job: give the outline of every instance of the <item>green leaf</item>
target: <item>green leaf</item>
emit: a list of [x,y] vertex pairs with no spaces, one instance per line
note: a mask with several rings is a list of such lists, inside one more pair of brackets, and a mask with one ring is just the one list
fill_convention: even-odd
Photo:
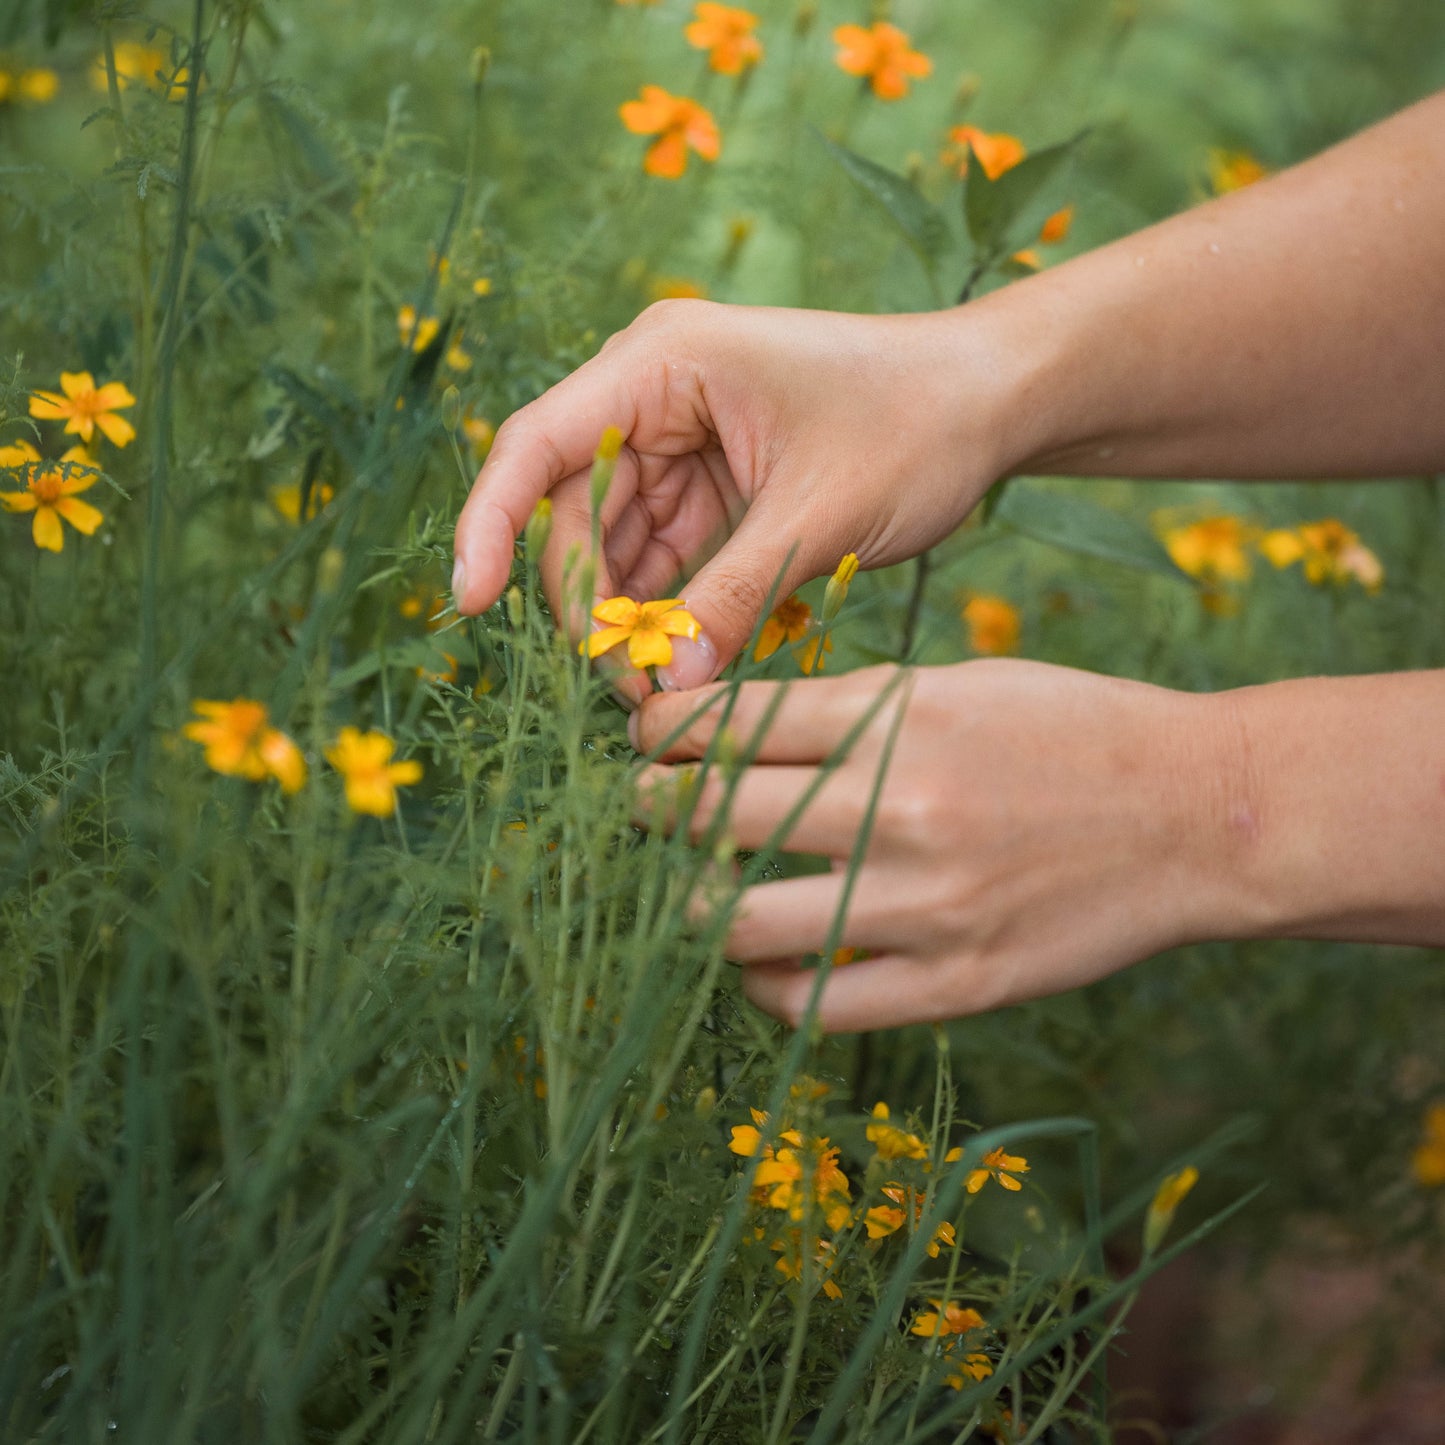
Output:
[[992,254],[1011,248],[1009,237],[1032,237],[1053,208],[1045,193],[1046,187],[1088,132],[1082,131],[1068,140],[1032,153],[994,180],[990,180],[975,155],[970,160],[963,195],[964,218],[969,235],[980,252]]
[[1192,584],[1191,578],[1174,564],[1163,546],[1146,527],[1133,518],[1080,498],[1016,484],[1010,486],[999,501],[993,515],[997,521],[1030,538],[1069,551]]
[[929,270],[950,245],[951,241],[948,225],[941,211],[929,201],[905,178],[830,140],[820,132],[815,132],[821,142],[854,183],[887,214],[905,240]]

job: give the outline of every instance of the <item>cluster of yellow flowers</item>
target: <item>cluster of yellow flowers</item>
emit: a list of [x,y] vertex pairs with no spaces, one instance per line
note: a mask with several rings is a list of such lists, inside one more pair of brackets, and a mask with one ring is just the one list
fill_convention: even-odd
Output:
[[[808,1134],[794,1125],[775,1131],[767,1113],[751,1108],[752,1124],[731,1126],[730,1151],[756,1161],[751,1178],[753,1206],[759,1211],[778,1211],[788,1219],[769,1226],[764,1217],[753,1227],[756,1240],[772,1237],[768,1248],[780,1256],[775,1266],[787,1279],[800,1280],[803,1275],[805,1249],[810,1256],[823,1292],[828,1298],[841,1299],[839,1235],[862,1222],[871,1249],[901,1231],[917,1232],[930,1197],[927,1182],[887,1179],[876,1186],[883,1203],[854,1205],[852,1186],[840,1163],[840,1150],[825,1136]],[[976,1337],[988,1328],[979,1312],[954,1300],[930,1299],[910,1325],[912,1334],[941,1341],[937,1348],[947,1360],[945,1383],[957,1389],[991,1375],[994,1365]],[[886,1102],[875,1104],[865,1134],[874,1151],[868,1172],[875,1175],[894,1173],[897,1165],[917,1164],[923,1176],[932,1173],[931,1150],[925,1139],[893,1122]],[[968,1194],[978,1194],[992,1179],[1007,1191],[1020,1192],[1028,1161],[999,1148],[989,1151],[964,1181]],[[932,1259],[957,1244],[955,1225],[944,1220],[935,1226],[925,1250]],[[802,1080],[791,1092],[818,1097],[827,1087]],[[954,1146],[942,1156],[945,1163],[957,1162],[964,1151]]]
[[1385,572],[1377,555],[1363,544],[1358,534],[1339,520],[1329,518],[1288,528],[1266,530],[1234,514],[1219,514],[1178,525],[1166,525],[1161,528],[1162,541],[1172,560],[1184,572],[1206,584],[1205,602],[1215,610],[1229,610],[1220,604],[1219,584],[1243,584],[1253,575],[1252,550],[1256,550],[1278,569],[1300,562],[1307,580],[1314,585],[1359,583],[1370,595],[1380,592]]
[[[182,65],[173,71],[167,53],[155,44],[133,41],[117,41],[112,49],[117,89],[124,91],[134,86],[143,86],[173,101],[183,100],[189,79],[189,70]],[[110,73],[106,56],[103,52],[95,57],[90,70],[90,83],[95,90],[106,94],[110,86]]]
[[68,449],[57,461],[46,460],[29,441],[22,441],[0,448],[0,470],[10,470],[25,482],[25,491],[0,491],[0,506],[12,513],[33,514],[32,537],[36,546],[57,553],[64,549],[63,519],[83,535],[92,535],[104,519],[101,511],[78,498],[78,494],[94,485],[102,470],[88,448],[97,430],[120,449],[136,438],[134,426],[117,412],[135,405],[135,398],[123,383],[113,381],[97,388],[91,372],[61,373],[61,392],[38,391],[30,398],[29,413],[39,420],[65,420],[64,433],[78,435],[81,443]]
[[[206,764],[219,773],[259,782],[273,776],[288,795],[299,791],[308,777],[305,760],[294,740],[271,724],[265,704],[245,697],[229,701],[197,700],[191,705],[199,717],[183,727],[184,736],[204,746]],[[384,818],[396,812],[397,788],[420,781],[423,766],[415,760],[391,762],[396,743],[384,733],[344,726],[324,756],[343,778],[348,806],[355,812]]]
[[7,104],[42,105],[54,100],[59,90],[59,78],[56,71],[47,67],[30,67],[16,70],[0,64],[0,107]]

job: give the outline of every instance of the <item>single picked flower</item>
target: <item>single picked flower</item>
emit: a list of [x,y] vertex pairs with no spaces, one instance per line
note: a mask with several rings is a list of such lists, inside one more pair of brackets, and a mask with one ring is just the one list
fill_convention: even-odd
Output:
[[385,818],[395,813],[398,787],[413,784],[423,776],[422,764],[414,760],[391,762],[395,741],[379,731],[364,732],[350,725],[342,728],[335,744],[325,750],[326,759],[343,776],[347,803],[353,811]]
[[43,420],[66,420],[65,432],[77,434],[89,445],[97,428],[117,447],[124,447],[135,439],[136,433],[130,422],[116,414],[118,410],[134,406],[136,399],[122,382],[110,382],[97,388],[91,372],[67,373],[61,372],[61,393],[38,391],[30,398],[29,411],[31,416]]
[[634,669],[669,665],[673,652],[672,637],[696,640],[702,631],[695,618],[683,607],[681,599],[663,599],[639,603],[623,595],[597,604],[591,613],[594,618],[608,625],[592,633],[578,648],[578,652],[594,659],[624,642],[628,644],[628,661]]
[[229,702],[197,700],[191,706],[200,717],[184,726],[184,736],[205,746],[205,763],[220,774],[258,781],[274,776],[287,794],[298,792],[306,780],[306,763],[298,747],[287,734],[269,725],[269,715],[265,704],[249,698],[236,698]]
[[721,146],[719,131],[712,114],[695,100],[673,95],[658,85],[643,85],[639,98],[624,103],[618,110],[624,126],[634,134],[658,136],[645,154],[643,168],[648,175],[669,179],[681,177],[686,170],[689,148],[709,163],[719,157]]
[[33,512],[32,534],[35,546],[58,553],[63,549],[64,536],[62,518],[83,535],[92,535],[103,520],[103,514],[89,503],[78,500],[76,494],[92,486],[99,474],[94,462],[82,447],[73,447],[64,454],[60,464],[44,462],[33,446],[23,440],[7,447],[0,447],[0,468],[26,469],[27,490],[0,492],[0,505],[12,513]]

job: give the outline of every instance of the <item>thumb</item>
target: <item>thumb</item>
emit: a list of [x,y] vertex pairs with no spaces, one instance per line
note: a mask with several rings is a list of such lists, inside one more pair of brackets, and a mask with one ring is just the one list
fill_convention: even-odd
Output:
[[657,670],[659,686],[671,690],[688,690],[709,682],[741,651],[752,635],[764,611],[817,574],[815,548],[803,546],[797,535],[800,529],[796,519],[787,527],[764,505],[755,504],[747,510],[733,535],[682,591],[684,605],[701,627],[698,639],[674,638],[672,663]]

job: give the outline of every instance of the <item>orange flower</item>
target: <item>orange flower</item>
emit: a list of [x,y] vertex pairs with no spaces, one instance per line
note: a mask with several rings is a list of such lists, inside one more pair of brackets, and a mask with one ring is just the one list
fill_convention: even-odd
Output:
[[37,391],[30,400],[29,411],[32,417],[48,420],[66,419],[65,432],[78,434],[84,443],[89,444],[97,427],[116,447],[123,447],[136,438],[136,433],[129,421],[114,414],[117,410],[134,406],[135,398],[124,384],[115,381],[97,388],[90,372],[61,373],[62,394]]
[[[802,1230],[788,1230],[789,1240],[776,1239],[771,1242],[770,1249],[782,1255],[776,1263],[777,1270],[790,1280],[801,1281],[803,1269],[802,1248]],[[822,1271],[822,1289],[827,1298],[842,1299],[842,1290],[832,1277],[834,1261],[834,1248],[830,1241],[818,1238],[813,1241],[813,1259]]]
[[966,1183],[967,1191],[972,1194],[979,1193],[990,1177],[994,1177],[1004,1189],[1017,1192],[1023,1188],[1021,1182],[1012,1176],[1017,1173],[1029,1172],[1029,1167],[1023,1156],[1012,1156],[1005,1153],[1002,1148],[996,1148],[984,1156],[981,1168],[970,1171]]
[[928,1299],[932,1309],[920,1312],[909,1329],[915,1335],[930,1337],[961,1335],[986,1327],[986,1322],[976,1310],[951,1301]]
[[[882,1238],[899,1230],[911,1214],[911,1228],[917,1230],[925,1205],[925,1196],[912,1188],[891,1180],[880,1191],[898,1207],[878,1206],[865,1211],[865,1224],[869,1239]],[[942,1246],[953,1247],[957,1243],[954,1225],[946,1221],[938,1225],[926,1251],[931,1258],[937,1258]]]
[[927,77],[932,72],[932,62],[928,57],[910,48],[908,35],[896,26],[879,20],[868,29],[852,23],[835,28],[833,38],[840,48],[835,58],[837,65],[846,73],[867,78],[878,99],[893,100],[903,98],[908,92],[910,79]]
[[1208,164],[1211,188],[1216,195],[1222,194],[1249,186],[1266,177],[1271,172],[1249,152],[1215,148],[1209,151]]
[[752,33],[758,23],[758,17],[747,10],[704,0],[699,0],[695,11],[696,17],[685,29],[685,37],[693,47],[709,51],[709,67],[720,74],[736,75],[761,60],[764,52],[761,43]]
[[1383,584],[1384,570],[1377,555],[1362,543],[1357,533],[1336,519],[1324,519],[1318,522],[1302,524],[1298,528],[1269,531],[1260,542],[1260,549],[1277,569],[1302,560],[1306,579],[1315,586],[1329,583],[1344,584],[1352,579],[1357,581],[1370,593],[1377,593]]
[[685,172],[689,147],[706,161],[715,161],[720,153],[720,139],[716,122],[709,111],[692,99],[673,95],[660,86],[643,85],[640,99],[625,102],[619,109],[620,118],[631,133],[659,137],[646,151],[643,168],[647,174],[669,179],[678,178]]
[[762,661],[773,655],[784,642],[797,642],[805,635],[812,623],[812,611],[810,606],[793,594],[776,605],[762,627],[753,654],[754,661]]
[[793,1222],[801,1222],[810,1204],[820,1210],[829,1229],[838,1230],[846,1225],[850,1211],[850,1184],[838,1164],[840,1150],[824,1137],[810,1139],[806,1145],[781,1148],[758,1165],[754,1177],[754,1185],[765,1192],[768,1207],[787,1211]]
[[1412,1172],[1417,1183],[1426,1188],[1439,1188],[1445,1185],[1445,1104],[1435,1103],[1427,1109],[1423,1122],[1423,1139],[1412,1154]]
[[950,1372],[944,1375],[944,1384],[956,1390],[961,1390],[970,1382],[980,1382],[993,1374],[993,1364],[987,1355],[980,1352],[969,1352],[960,1357],[953,1351],[945,1347],[944,1356],[950,1363]]
[[223,775],[239,776],[255,782],[273,775],[288,794],[297,792],[306,780],[306,764],[298,747],[284,732],[270,726],[266,705],[252,699],[237,698],[230,702],[196,700],[191,707],[200,717],[184,726],[184,736],[204,745],[206,764]]
[[1067,238],[1071,227],[1075,209],[1073,205],[1067,205],[1049,216],[1042,225],[1038,238],[1040,244],[1055,244]]
[[873,1108],[872,1117],[875,1122],[869,1124],[865,1131],[867,1140],[874,1145],[877,1156],[883,1159],[905,1158],[925,1161],[928,1157],[928,1146],[917,1136],[889,1123],[890,1112],[886,1103],[879,1101]]
[[611,625],[594,632],[577,649],[591,658],[595,658],[623,642],[628,642],[628,660],[635,669],[666,665],[672,661],[672,637],[679,636],[694,640],[701,634],[699,624],[682,606],[681,599],[663,599],[640,603],[624,596],[605,600],[593,608],[592,617]]
[[944,152],[944,163],[955,165],[959,175],[967,174],[970,152],[978,159],[988,180],[995,180],[1026,158],[1027,150],[1023,143],[1016,137],[1006,133],[989,133],[971,125],[961,125],[950,129],[948,136],[953,148]]
[[82,447],[73,447],[62,456],[61,463],[71,465],[68,477],[60,464],[44,463],[35,449],[27,442],[22,441],[0,449],[0,468],[25,469],[28,488],[23,492],[0,492],[0,504],[11,513],[34,512],[32,535],[36,547],[59,553],[63,547],[62,518],[84,535],[92,535],[103,520],[103,514],[92,505],[76,499],[76,494],[91,487],[98,478],[98,469]]
[[422,776],[422,765],[414,760],[390,762],[395,746],[394,740],[379,731],[361,732],[353,726],[342,727],[336,743],[325,751],[326,758],[344,778],[347,803],[353,811],[379,817],[390,816],[396,809],[396,788],[417,782]]
[[974,652],[994,656],[1008,655],[1017,651],[1021,627],[1020,615],[1017,608],[1003,598],[987,595],[975,595],[966,602],[962,610],[962,616],[969,630],[970,644]]
[[1165,529],[1162,534],[1163,543],[1171,558],[1182,571],[1200,580],[1239,582],[1248,581],[1252,568],[1245,547],[1257,537],[1257,529],[1237,516],[1225,514],[1203,518],[1190,524]]

